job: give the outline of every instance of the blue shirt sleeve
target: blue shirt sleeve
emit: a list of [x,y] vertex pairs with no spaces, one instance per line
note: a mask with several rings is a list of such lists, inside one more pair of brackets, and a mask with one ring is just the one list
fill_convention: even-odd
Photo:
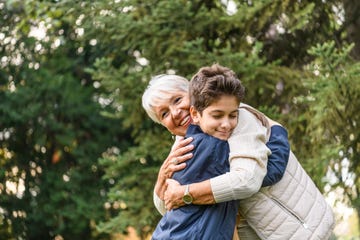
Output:
[[288,134],[285,128],[279,125],[275,125],[271,127],[271,133],[270,138],[266,145],[271,150],[272,154],[268,157],[267,174],[263,180],[262,187],[270,186],[274,184],[281,180],[284,174],[288,161],[290,149],[290,145],[288,139]]

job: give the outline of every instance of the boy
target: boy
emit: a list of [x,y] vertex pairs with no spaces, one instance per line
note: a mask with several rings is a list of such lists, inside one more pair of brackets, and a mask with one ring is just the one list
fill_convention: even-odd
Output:
[[[187,162],[187,167],[181,171],[174,173],[173,178],[178,181],[182,185],[198,182],[229,172],[229,146],[226,140],[229,138],[238,121],[238,107],[244,95],[244,88],[239,80],[231,78],[227,78],[214,72],[214,78],[210,78],[205,81],[195,75],[190,83],[190,99],[191,103],[190,112],[193,124],[188,127],[186,137],[193,137],[195,149],[193,153],[193,158]],[[238,207],[238,201],[231,201],[210,205],[192,205],[192,199],[191,195],[185,193],[184,200],[187,206],[169,211],[163,216],[153,234],[152,239],[232,239],[233,237],[236,220],[236,215]],[[189,185],[186,185],[186,192],[189,193]]]

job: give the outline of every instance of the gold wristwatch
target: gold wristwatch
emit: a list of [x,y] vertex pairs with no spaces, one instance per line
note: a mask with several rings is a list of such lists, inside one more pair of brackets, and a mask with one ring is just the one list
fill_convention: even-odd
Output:
[[189,185],[190,184],[186,185],[184,194],[183,199],[184,203],[187,204],[191,204],[193,200],[193,197],[190,195],[189,190]]

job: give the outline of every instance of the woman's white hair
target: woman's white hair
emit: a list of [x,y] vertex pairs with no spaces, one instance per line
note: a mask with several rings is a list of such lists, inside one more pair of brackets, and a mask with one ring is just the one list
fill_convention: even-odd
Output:
[[158,75],[152,78],[143,94],[142,99],[142,105],[144,109],[152,120],[157,123],[161,123],[159,118],[156,113],[154,108],[158,106],[162,103],[172,98],[175,93],[184,92],[189,93],[189,81],[185,78],[177,75],[165,74],[161,74],[163,75]]

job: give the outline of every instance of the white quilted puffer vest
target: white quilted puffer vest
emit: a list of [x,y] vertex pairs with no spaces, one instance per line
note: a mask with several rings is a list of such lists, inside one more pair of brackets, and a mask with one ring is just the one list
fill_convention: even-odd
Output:
[[329,239],[335,224],[332,208],[326,203],[325,199],[313,182],[299,163],[294,154],[290,151],[289,161],[283,178],[275,185],[263,188],[257,193],[251,197],[240,201],[240,213],[244,216],[248,223],[255,231],[261,239],[272,240],[318,240]]
[[[268,187],[261,188],[260,191],[249,198],[240,200],[240,205],[239,212],[262,240],[324,240],[329,239],[332,233],[335,223],[333,212],[323,196],[314,183],[302,167],[291,150],[287,166],[283,178],[277,183]],[[270,135],[270,126],[263,114],[250,106],[244,104],[240,106],[246,109],[254,114],[268,129],[268,138]]]

